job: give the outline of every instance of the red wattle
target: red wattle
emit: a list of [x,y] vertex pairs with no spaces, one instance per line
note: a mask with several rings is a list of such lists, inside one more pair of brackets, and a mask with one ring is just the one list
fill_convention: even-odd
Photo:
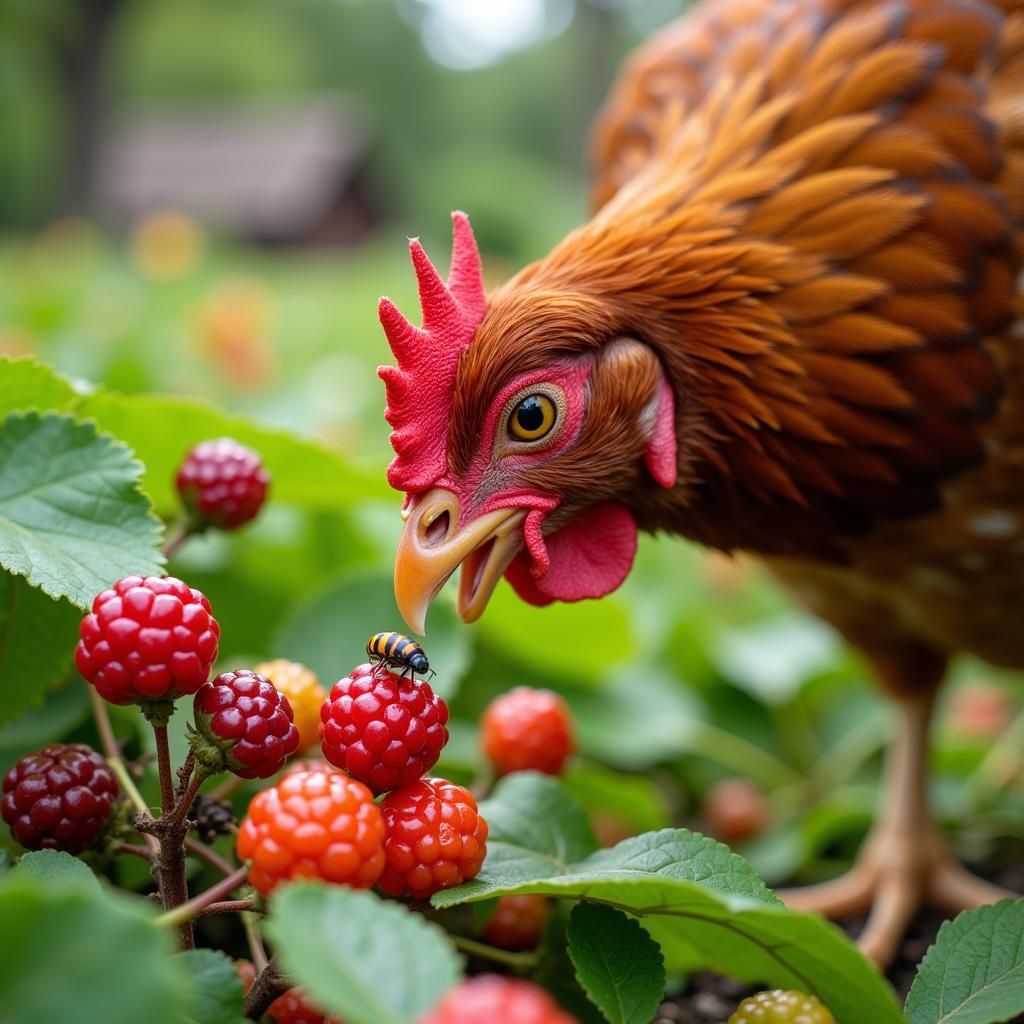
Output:
[[590,507],[575,519],[544,539],[548,563],[547,571],[537,577],[533,571],[533,560],[528,552],[520,553],[505,573],[505,577],[523,600],[536,605],[543,605],[555,600],[570,602],[603,596],[617,588],[629,573],[637,547],[637,528],[632,514],[624,507],[610,501]]

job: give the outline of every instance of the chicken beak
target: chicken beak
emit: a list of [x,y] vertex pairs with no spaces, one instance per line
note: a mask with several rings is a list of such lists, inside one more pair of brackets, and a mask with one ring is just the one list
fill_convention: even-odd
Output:
[[396,553],[394,577],[395,596],[400,612],[411,629],[420,634],[424,633],[426,613],[436,595],[459,566],[463,567],[458,591],[457,612],[464,622],[474,622],[482,613],[496,584],[522,545],[521,527],[526,511],[516,507],[499,509],[481,516],[459,528],[459,499],[452,491],[436,487],[418,499],[406,512],[406,522]]

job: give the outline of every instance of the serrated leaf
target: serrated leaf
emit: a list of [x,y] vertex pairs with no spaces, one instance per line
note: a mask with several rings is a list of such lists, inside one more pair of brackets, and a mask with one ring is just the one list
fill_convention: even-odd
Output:
[[68,676],[82,613],[66,600],[55,601],[32,586],[22,577],[0,570],[0,723],[14,719],[41,703],[47,691]]
[[245,1024],[246,1019],[243,1012],[243,986],[232,960],[223,953],[209,949],[192,949],[175,954],[174,959],[188,975],[190,984],[186,990],[189,1006],[184,1019],[193,1024]]
[[935,943],[925,955],[906,1000],[905,1011],[911,1024],[992,1024],[1009,1020],[1024,1012],[1024,900],[1005,900],[962,913],[941,926]]
[[279,952],[285,971],[307,989],[315,1004],[342,1017],[349,1024],[411,1024],[460,979],[460,961],[443,930],[395,902],[385,901],[368,892],[311,883],[296,883],[281,888],[271,900],[271,914],[265,927]]
[[173,943],[170,931],[156,926],[152,912],[141,899],[98,888],[95,884],[42,885],[28,874],[12,871],[0,881],[0,1018],[20,1024],[53,1024],[64,1021],[101,1021],[106,1024],[181,1024],[183,978],[172,959]]
[[159,395],[130,395],[101,391],[82,400],[75,409],[80,416],[95,418],[100,427],[129,444],[148,468],[144,487],[159,510],[170,515],[179,508],[173,481],[177,470],[188,449],[201,440],[227,435],[256,450],[272,476],[271,499],[297,504],[307,508],[335,511],[374,496],[386,497],[389,493],[383,472],[363,472],[352,465],[339,454],[315,442],[297,437],[288,431],[262,426],[245,418],[228,414],[207,403],[196,399]]
[[573,908],[568,928],[568,952],[576,971],[576,976],[588,996],[611,1024],[650,1024],[664,996],[666,980],[664,962],[659,946],[637,921],[618,910],[598,904],[582,903]]
[[[371,575],[358,578],[345,577],[299,604],[282,625],[273,645],[275,655],[299,660],[310,667],[328,684],[366,659],[365,646],[369,637],[380,630],[396,628],[402,621],[395,602],[393,581],[390,577]],[[436,674],[429,684],[446,700],[452,696],[469,661],[471,640],[469,630],[459,620],[452,607],[441,600],[432,612],[429,638],[424,642],[431,667]]]
[[[39,750],[49,742],[66,738],[71,731],[89,716],[89,707],[85,687],[76,674],[67,684],[48,693],[40,706],[33,708],[14,721],[8,723],[0,729],[0,765],[10,765],[28,753]],[[49,601],[44,594],[41,599]]]
[[65,409],[78,398],[71,383],[49,367],[29,357],[15,359],[0,357],[0,417],[4,417],[14,410],[36,410],[41,412]]
[[485,865],[475,880],[435,894],[431,903],[440,908],[509,894],[535,893],[607,904],[639,918],[657,941],[694,966],[702,965],[745,981],[796,989],[820,996],[841,1024],[899,1024],[903,1019],[888,984],[841,931],[818,916],[787,911],[744,860],[713,839],[680,829],[669,829],[638,836],[574,862],[564,851],[551,855],[551,842],[543,837],[539,853],[529,849],[536,837],[516,805],[511,814],[501,806],[505,796],[499,787],[491,801],[483,801],[482,810],[492,828]]
[[54,598],[66,597],[79,608],[87,608],[96,594],[124,575],[161,573],[163,560],[159,550],[160,527],[138,485],[142,468],[123,444],[97,433],[93,426],[64,415],[12,414],[0,426],[0,564]]
[[[547,775],[534,772],[516,772],[502,779],[495,788],[491,797],[480,802],[480,812],[488,823],[487,856],[484,869],[477,878],[454,891],[486,897],[491,889],[570,872],[574,863],[583,859],[598,847],[584,813],[557,782]],[[445,891],[434,897],[438,905],[444,905]]]
[[93,887],[99,893],[99,884],[94,874],[84,862],[66,852],[51,850],[42,850],[25,853],[19,860],[12,873],[15,876],[33,880],[39,887],[54,891],[61,889],[85,887]]

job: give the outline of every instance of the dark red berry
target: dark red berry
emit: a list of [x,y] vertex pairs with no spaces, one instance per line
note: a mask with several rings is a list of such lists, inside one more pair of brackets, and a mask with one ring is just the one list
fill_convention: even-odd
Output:
[[197,526],[204,527],[211,526],[226,530],[237,528],[255,517],[264,503],[271,479],[257,453],[228,437],[200,442],[188,452],[177,473],[176,486],[183,503]]
[[194,699],[195,727],[190,738],[192,749],[201,768],[209,773],[228,770],[244,779],[267,778],[277,773],[298,747],[299,737],[289,702],[266,677],[246,669],[223,673],[201,687]]
[[18,843],[29,850],[52,849],[77,854],[93,843],[110,817],[119,789],[114,774],[100,754],[85,744],[53,744],[36,753],[27,755],[10,768],[3,780],[2,816]]
[[384,839],[385,866],[378,882],[381,889],[393,896],[411,896],[417,899],[426,899],[436,892],[474,878],[482,867],[486,854],[487,822],[479,815],[476,802],[469,790],[443,779],[423,779],[389,794],[380,805],[385,834]]
[[324,758],[367,785],[376,793],[386,792],[414,782],[435,765],[448,738],[447,726],[448,708],[426,682],[398,675],[385,669],[364,663],[334,684],[328,699],[321,708],[321,742]]
[[217,654],[220,629],[205,595],[173,577],[146,577],[132,576],[123,578],[93,599],[92,611],[83,618],[75,658],[78,671],[111,704],[170,700],[196,692],[206,680]]
[[525,951],[535,949],[540,942],[541,934],[549,916],[549,900],[543,896],[531,894],[501,896],[482,930],[482,938],[491,945],[510,951]]
[[572,716],[567,704],[559,695],[547,690],[519,686],[501,695],[491,702],[482,716],[480,735],[483,752],[499,775],[525,770],[534,770],[554,775],[559,775],[575,746]]
[[532,1024],[578,1024],[577,1018],[562,1009],[546,991],[532,982],[523,979],[484,974],[466,980],[446,994],[434,1010],[419,1018],[417,1024]]

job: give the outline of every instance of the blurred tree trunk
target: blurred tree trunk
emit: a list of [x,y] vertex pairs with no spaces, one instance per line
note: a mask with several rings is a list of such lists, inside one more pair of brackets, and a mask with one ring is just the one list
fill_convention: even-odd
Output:
[[574,140],[575,159],[589,172],[589,147],[590,129],[596,113],[606,98],[609,86],[616,73],[618,60],[618,30],[616,13],[607,6],[582,0],[577,4],[576,19],[573,35],[577,57],[577,116],[573,122],[581,126],[579,138]]
[[63,213],[88,213],[94,208],[97,197],[98,161],[107,112],[106,65],[117,16],[126,5],[126,0],[76,0],[77,22],[58,44],[57,54],[65,103],[65,174],[60,206]]

